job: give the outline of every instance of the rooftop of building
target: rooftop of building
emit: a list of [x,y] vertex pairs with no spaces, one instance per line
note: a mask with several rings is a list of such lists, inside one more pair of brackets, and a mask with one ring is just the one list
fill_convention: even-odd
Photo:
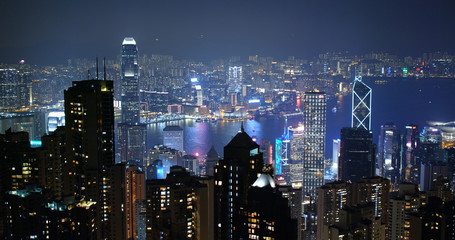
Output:
[[123,41],[122,45],[136,45],[136,42],[134,38],[132,37],[125,37]]
[[183,131],[183,130],[180,126],[176,125],[170,125],[166,126],[163,130],[164,131]]
[[252,139],[244,130],[243,125],[243,123],[241,129],[237,134],[226,146],[226,147],[231,148],[243,148],[250,149],[259,148],[259,145],[255,142]]

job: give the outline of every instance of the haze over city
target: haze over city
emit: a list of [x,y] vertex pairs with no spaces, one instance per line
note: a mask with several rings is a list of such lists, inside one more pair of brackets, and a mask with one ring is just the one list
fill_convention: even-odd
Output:
[[114,58],[119,54],[117,42],[125,36],[134,36],[140,46],[141,53],[152,54],[165,54],[183,58],[207,60],[231,56],[263,55],[284,58],[288,56],[311,57],[323,52],[334,51],[350,51],[354,54],[364,54],[370,52],[387,52],[404,56],[416,56],[426,52],[443,51],[454,52],[453,41],[455,34],[453,30],[455,3],[449,0],[430,2],[421,0],[415,1],[363,1],[359,0],[341,1],[269,1],[185,1],[181,0],[163,1],[140,0],[126,3],[122,1],[60,1],[56,0],[42,1],[7,1],[0,2],[3,12],[0,17],[0,27],[3,36],[0,40],[0,62],[15,62],[21,59],[25,59],[34,64],[58,64],[64,62],[69,58],[87,58],[98,55]]

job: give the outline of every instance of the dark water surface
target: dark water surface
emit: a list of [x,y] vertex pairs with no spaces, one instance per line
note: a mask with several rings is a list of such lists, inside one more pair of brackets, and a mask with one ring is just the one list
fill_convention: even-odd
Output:
[[[410,123],[417,124],[420,130],[430,121],[455,121],[455,79],[367,79],[363,79],[373,89],[372,114],[372,129],[375,142],[377,142],[381,124],[388,122],[394,122],[402,132],[405,125]],[[223,156],[223,148],[239,130],[241,125],[240,121],[234,122],[218,121],[217,123],[203,122],[199,123],[191,120],[187,120],[173,123],[178,124],[184,129],[184,147],[186,152],[190,154],[206,154],[213,144],[219,154]],[[339,138],[341,127],[350,126],[351,100],[351,95],[343,97],[332,97],[327,104],[327,121],[326,158],[331,158],[332,140]],[[264,138],[274,144],[275,139],[283,133],[285,119],[269,118],[268,119],[248,120],[244,121],[245,131],[252,136],[256,136],[260,143]],[[162,144],[162,130],[167,123],[148,124],[148,146],[151,147],[156,144]],[[303,117],[299,116],[288,119],[288,124],[293,125],[303,121]],[[336,106],[336,113],[332,110]]]

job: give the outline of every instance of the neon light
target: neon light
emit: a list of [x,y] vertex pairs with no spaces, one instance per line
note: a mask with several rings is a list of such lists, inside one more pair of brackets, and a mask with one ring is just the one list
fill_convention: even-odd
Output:
[[251,99],[247,102],[252,103],[260,103],[260,100],[258,99]]
[[41,146],[42,145],[42,141],[35,140],[31,140],[30,143],[30,145],[35,146]]
[[276,139],[275,157],[275,175],[281,175],[281,163],[282,157],[280,153],[281,153],[282,143],[282,141],[278,139]]

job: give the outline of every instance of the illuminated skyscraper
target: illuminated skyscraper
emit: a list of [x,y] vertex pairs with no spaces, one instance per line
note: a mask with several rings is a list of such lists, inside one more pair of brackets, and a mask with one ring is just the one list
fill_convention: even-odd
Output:
[[419,139],[419,135],[418,130],[416,125],[411,124],[406,126],[405,132],[402,139],[402,156],[401,177],[402,181],[410,182],[415,184],[419,184],[420,176],[420,162],[417,162],[418,158],[417,159],[416,155]]
[[105,80],[89,80],[85,81],[76,81],[64,92],[65,106],[65,117],[67,121],[65,126],[66,146],[66,159],[63,169],[63,185],[65,197],[75,197],[95,204],[96,211],[95,224],[97,239],[122,239],[126,238],[125,212],[123,207],[125,198],[124,180],[125,170],[123,165],[114,165],[114,118],[113,95],[113,82]]
[[140,167],[136,166],[129,166],[126,171],[126,210],[127,216],[126,220],[127,230],[127,239],[136,239],[137,234],[136,217],[136,204],[141,204],[141,200],[145,200],[145,175]]
[[291,136],[290,143],[290,179],[288,183],[295,188],[301,188],[303,180],[303,171],[304,147],[303,143],[304,135],[304,125],[300,125],[295,128],[288,128]]
[[[283,172],[283,167],[288,165],[290,142],[290,137],[289,132],[286,128],[285,130],[281,137],[276,139],[275,152],[275,162],[273,166],[274,166],[274,174],[276,175],[289,174]],[[288,180],[289,182],[289,179],[285,179]]]
[[245,133],[242,126],[242,130],[224,147],[224,159],[220,160],[215,168],[214,178],[215,180],[215,223],[216,228],[215,233],[215,239],[239,239],[245,233],[240,231],[246,227],[240,222],[242,216],[239,210],[247,204],[248,191],[257,179],[259,174],[262,172],[263,164],[262,154],[259,150],[259,145],[253,141],[249,135]]
[[224,159],[220,160],[215,168],[215,185],[214,189],[215,195],[215,239],[296,239],[297,232],[295,228],[295,220],[291,219],[290,210],[288,206],[288,200],[282,197],[281,192],[277,191],[275,182],[269,173],[264,173],[264,166],[261,152],[259,152],[259,145],[255,143],[249,135],[245,133],[242,126],[241,131],[224,147]]
[[326,96],[324,92],[313,91],[311,92],[306,92],[304,96],[304,125],[303,146],[304,150],[303,169],[302,198],[303,203],[302,216],[305,220],[305,227],[304,237],[314,236],[316,229],[315,221],[316,217],[317,189],[324,184],[324,161],[325,147],[326,125]]
[[363,128],[367,130],[371,130],[371,111],[372,93],[372,89],[362,81],[362,77],[359,75],[357,75],[354,81],[352,93],[352,116],[351,127],[358,128]]
[[121,97],[122,119],[122,123],[131,124],[138,124],[140,121],[140,112],[139,89],[139,76],[138,53],[138,49],[136,45],[136,41],[131,37],[126,37],[123,41],[121,51],[121,82],[122,80],[121,89]]
[[228,78],[229,92],[239,92],[241,88],[241,86],[243,82],[243,75],[242,66],[230,66],[229,69],[228,74]]
[[139,76],[138,53],[138,49],[136,45],[136,41],[131,37],[126,37],[123,41],[121,51],[121,96],[122,124],[118,124],[118,152],[121,157],[121,162],[125,163],[131,160],[142,162],[145,160],[146,146],[146,126],[140,123],[140,109],[139,86]]
[[168,125],[170,126],[166,126],[163,130],[163,145],[170,148],[180,151],[184,152],[184,137],[183,130],[180,126],[176,125]]
[[401,159],[400,155],[401,151],[400,142],[400,135],[396,126],[392,123],[387,123],[382,125],[378,144],[378,159],[379,175],[388,179],[391,180],[392,187],[394,188],[398,186],[400,175]]
[[313,92],[306,92],[304,96],[304,102],[305,106],[304,111],[304,132],[303,143],[304,147],[303,184],[303,191],[304,197],[310,197],[313,202],[317,197],[317,188],[323,185],[324,181],[324,156],[326,128],[326,96],[324,92],[311,91]]

